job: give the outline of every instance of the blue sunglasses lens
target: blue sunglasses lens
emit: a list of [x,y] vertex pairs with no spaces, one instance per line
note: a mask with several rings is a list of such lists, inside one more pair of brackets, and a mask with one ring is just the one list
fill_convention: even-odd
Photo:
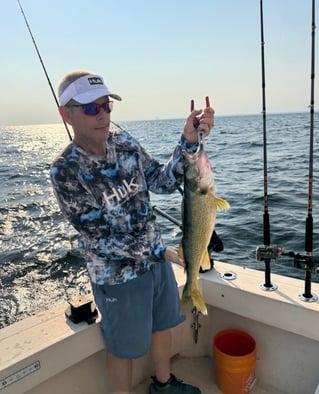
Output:
[[112,111],[113,107],[113,101],[108,101],[101,104],[95,103],[90,103],[82,105],[83,110],[86,115],[93,116],[97,115],[101,110],[102,107],[107,113],[110,113]]
[[92,103],[88,103],[90,104],[85,104],[82,106],[83,110],[86,115],[93,116],[98,114],[100,110],[100,106],[98,104]]

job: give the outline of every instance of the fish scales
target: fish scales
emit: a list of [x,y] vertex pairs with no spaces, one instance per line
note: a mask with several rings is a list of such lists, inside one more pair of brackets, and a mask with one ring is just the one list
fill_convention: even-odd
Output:
[[211,164],[205,151],[202,144],[200,150],[194,154],[190,154],[185,151],[183,152],[185,161],[184,188],[182,211],[183,235],[179,251],[180,256],[184,259],[186,266],[186,273],[187,279],[184,288],[181,301],[181,308],[183,313],[190,311],[195,307],[203,314],[207,314],[207,309],[201,293],[198,286],[198,275],[200,267],[204,269],[210,268],[210,260],[207,248],[213,232],[215,224],[217,210],[225,209],[229,207],[228,202],[219,197],[215,197],[214,176]]

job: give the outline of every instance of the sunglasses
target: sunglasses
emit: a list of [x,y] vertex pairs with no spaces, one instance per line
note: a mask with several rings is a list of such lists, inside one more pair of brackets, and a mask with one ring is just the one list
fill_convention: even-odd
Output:
[[86,104],[81,104],[67,105],[67,107],[80,107],[82,108],[85,115],[91,116],[95,116],[100,113],[101,109],[104,108],[102,109],[108,113],[108,114],[112,111],[113,107],[113,101],[107,101],[101,104],[95,103],[94,102]]

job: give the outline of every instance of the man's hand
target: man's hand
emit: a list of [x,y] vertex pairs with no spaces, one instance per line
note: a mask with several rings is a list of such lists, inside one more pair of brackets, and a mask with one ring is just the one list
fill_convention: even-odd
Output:
[[167,247],[166,252],[165,250],[164,256],[166,260],[181,266],[184,267],[185,267],[185,263],[183,259],[178,255],[178,249],[176,248],[171,247]]
[[[183,135],[186,140],[191,143],[195,143],[198,142],[198,132],[201,130],[206,138],[210,133],[210,132],[214,125],[214,111],[212,107],[208,107],[203,110],[193,110],[187,119],[184,128]],[[195,121],[198,125],[198,129],[194,125]]]

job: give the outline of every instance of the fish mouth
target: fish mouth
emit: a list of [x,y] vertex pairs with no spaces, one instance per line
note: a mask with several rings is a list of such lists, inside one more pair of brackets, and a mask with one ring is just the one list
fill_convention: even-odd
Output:
[[184,158],[191,163],[193,163],[197,161],[204,151],[199,149],[194,153],[186,152],[188,151],[184,150],[182,152]]

